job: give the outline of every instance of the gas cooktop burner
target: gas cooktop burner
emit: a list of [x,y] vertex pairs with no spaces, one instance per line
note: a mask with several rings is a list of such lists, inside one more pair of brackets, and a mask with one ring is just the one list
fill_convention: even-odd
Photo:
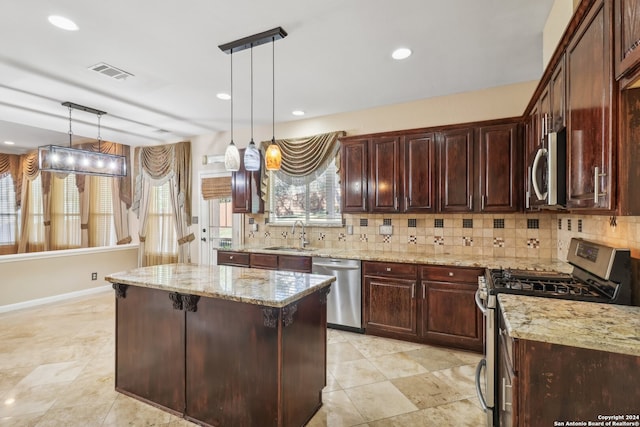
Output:
[[493,287],[496,292],[503,292],[554,297],[559,298],[609,301],[613,297],[613,293],[603,289],[594,283],[586,283],[579,280],[571,275],[562,273],[530,271],[523,270],[497,269],[493,269],[490,274]]

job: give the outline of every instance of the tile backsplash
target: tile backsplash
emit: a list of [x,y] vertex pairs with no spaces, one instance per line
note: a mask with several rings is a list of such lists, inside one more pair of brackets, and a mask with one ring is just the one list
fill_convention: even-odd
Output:
[[[579,237],[620,247],[630,248],[632,257],[640,259],[640,217],[618,217],[541,212],[521,214],[344,214],[344,227],[306,227],[306,237],[311,247],[406,252],[414,253],[427,252],[490,256],[512,256],[526,258],[557,258],[565,261],[571,237]],[[298,245],[298,236],[291,236],[290,227],[265,224],[266,214],[245,215],[245,243],[254,246]],[[379,234],[380,225],[393,225],[393,235]],[[260,231],[254,232],[249,228],[250,221],[261,224]]]

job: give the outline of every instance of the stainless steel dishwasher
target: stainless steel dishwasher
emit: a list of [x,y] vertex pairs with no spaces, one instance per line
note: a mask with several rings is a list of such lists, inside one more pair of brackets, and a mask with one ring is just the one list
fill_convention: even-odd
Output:
[[313,265],[312,269],[313,273],[335,276],[337,280],[331,285],[331,290],[327,298],[327,322],[329,327],[339,329],[363,332],[362,325],[362,300],[361,277],[361,261],[357,260],[314,257],[312,261]]

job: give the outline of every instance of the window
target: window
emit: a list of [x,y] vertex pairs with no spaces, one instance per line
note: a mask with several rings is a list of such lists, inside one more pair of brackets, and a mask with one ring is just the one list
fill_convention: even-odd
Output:
[[23,185],[29,185],[27,200],[22,200],[22,209],[28,210],[24,213],[26,216],[26,243],[22,242],[25,246],[27,252],[34,252],[44,250],[45,239],[44,236],[44,216],[43,211],[41,173],[34,181],[26,181]]
[[300,219],[307,224],[330,224],[341,225],[342,221],[340,208],[341,198],[339,179],[334,161],[331,161],[321,173],[316,173],[316,178],[307,184],[296,178],[293,183],[280,171],[273,174],[270,180],[270,221],[274,223],[290,223]]
[[103,176],[87,176],[88,183],[84,185],[90,185],[89,216],[89,247],[106,246],[116,245],[116,238],[113,215],[112,186],[112,178]]
[[79,193],[76,183],[76,178],[74,174],[69,174],[63,180],[53,176],[51,186],[51,250],[77,248],[81,247],[81,222]]
[[0,245],[15,245],[18,230],[19,218],[16,206],[15,193],[13,180],[10,174],[0,178],[0,208]]
[[213,199],[208,201],[209,209],[209,219],[210,223],[209,227],[210,233],[210,239],[214,247],[219,248],[231,248],[232,244],[232,208],[231,197]]
[[151,187],[149,199],[149,208],[146,227],[146,238],[145,249],[146,265],[153,265],[177,262],[178,254],[176,231],[175,227],[174,218],[172,210],[169,185],[171,185],[171,181],[167,181],[163,185]]

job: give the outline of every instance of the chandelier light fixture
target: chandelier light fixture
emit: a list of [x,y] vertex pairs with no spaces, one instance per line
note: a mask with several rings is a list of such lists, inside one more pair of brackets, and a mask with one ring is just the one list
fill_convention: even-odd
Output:
[[[233,56],[233,53],[247,49],[251,49],[251,140],[245,152],[244,159],[244,165],[246,170],[252,171],[260,169],[260,154],[254,141],[253,136],[253,47],[271,42],[275,45],[275,41],[286,37],[287,33],[280,27],[276,28],[217,46],[224,52]],[[276,170],[280,168],[281,155],[278,147],[275,143],[275,137],[272,135],[272,143],[268,148],[265,157],[266,166],[267,170]],[[234,169],[235,163],[232,157],[237,150],[233,141],[233,122],[231,125],[231,142],[227,148],[225,154],[225,168],[230,171],[235,171],[239,170],[239,153],[237,163],[238,167]],[[275,98],[274,96],[273,105],[274,109],[273,114],[273,131],[275,128]],[[272,155],[275,160],[269,161],[269,153],[275,152],[274,147],[278,154]],[[275,72],[275,67],[273,64],[273,69]],[[231,158],[229,162],[226,159]],[[275,83],[275,75],[273,79]],[[275,87],[273,91],[275,95]]]
[[[69,108],[69,147],[53,145],[42,146],[38,148],[39,160],[39,168],[41,171],[118,177],[126,176],[127,172],[127,158],[124,156],[100,152],[101,139],[100,132],[100,119],[106,112],[95,109],[70,102],[65,102],[61,104]],[[76,109],[98,115],[98,152],[73,148],[72,145],[72,109]]]
[[275,171],[280,170],[282,157],[281,151],[275,140],[275,38],[273,38],[272,43],[272,138],[271,143],[268,147],[265,154],[265,166],[268,171]]
[[251,59],[250,63],[251,75],[251,84],[250,88],[251,98],[251,138],[250,142],[245,151],[244,156],[244,166],[247,171],[258,171],[260,168],[260,153],[257,148],[253,138],[253,47],[251,47]]
[[233,72],[233,53],[232,51],[230,56],[231,68],[231,78],[230,97],[231,135],[231,140],[225,151],[225,155],[224,159],[225,169],[229,171],[238,171],[240,168],[240,158],[239,151],[233,140]]

